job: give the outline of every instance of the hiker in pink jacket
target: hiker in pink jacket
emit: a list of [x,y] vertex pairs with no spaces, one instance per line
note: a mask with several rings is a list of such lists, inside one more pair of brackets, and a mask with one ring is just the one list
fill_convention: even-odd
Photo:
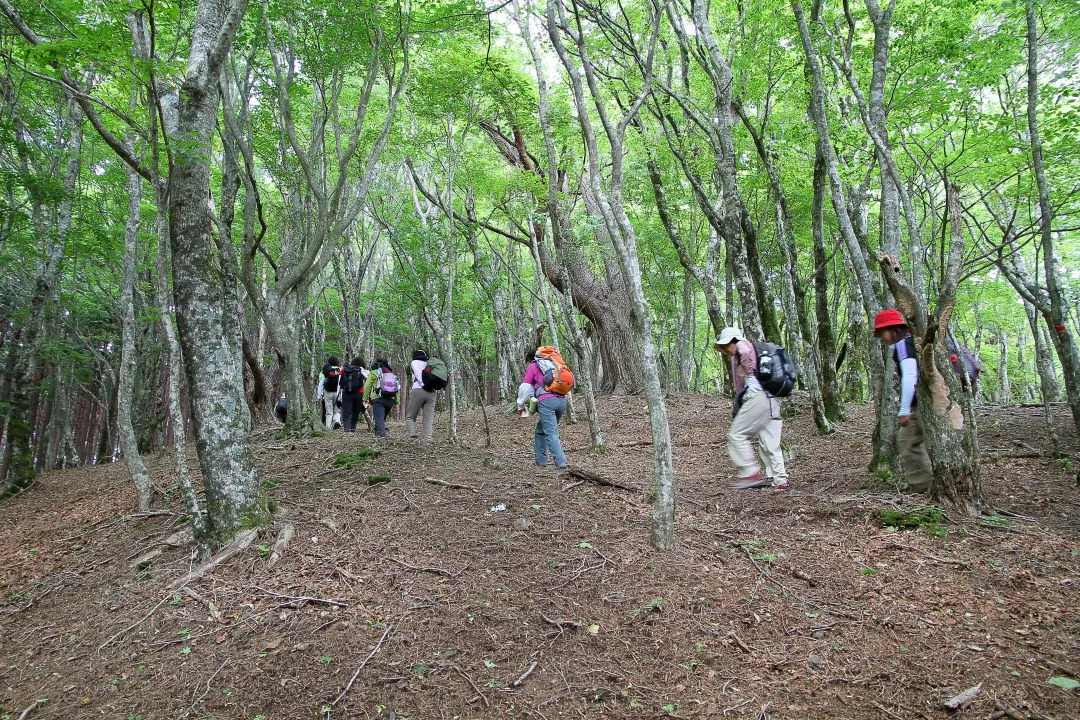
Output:
[[[753,342],[746,339],[738,328],[726,327],[714,343],[716,349],[731,358],[731,368],[736,396],[732,424],[727,435],[728,452],[737,470],[737,480],[729,486],[733,489],[745,489],[771,487],[775,490],[789,490],[790,486],[780,443],[783,422],[780,416],[780,404],[778,399],[770,396],[763,388],[757,377],[757,350]],[[764,472],[755,455],[750,439],[755,435],[758,441],[764,467]]]

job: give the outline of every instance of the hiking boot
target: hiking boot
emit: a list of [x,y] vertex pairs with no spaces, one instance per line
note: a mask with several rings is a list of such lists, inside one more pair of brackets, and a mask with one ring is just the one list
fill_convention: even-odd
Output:
[[771,486],[771,482],[762,472],[758,471],[752,475],[740,478],[735,482],[729,485],[729,489],[751,489],[762,488]]
[[779,484],[772,485],[772,490],[777,491],[788,491],[792,489],[790,483],[787,479],[783,479]]

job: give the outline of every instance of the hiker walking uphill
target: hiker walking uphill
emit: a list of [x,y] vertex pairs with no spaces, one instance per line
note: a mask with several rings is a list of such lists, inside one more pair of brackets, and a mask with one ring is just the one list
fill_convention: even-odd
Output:
[[[715,349],[730,357],[735,395],[732,424],[727,435],[728,452],[737,470],[737,480],[728,487],[735,489],[745,489],[771,487],[775,490],[790,490],[790,485],[780,444],[783,422],[780,416],[779,398],[791,393],[795,371],[782,347],[771,344],[763,344],[761,354],[754,343],[746,339],[738,328],[726,327],[714,343]],[[765,471],[759,465],[750,441],[755,435],[758,440]],[[766,377],[769,388],[764,387],[760,377]]]
[[875,316],[874,335],[891,349],[900,382],[900,406],[898,414],[899,430],[897,434],[897,444],[907,487],[910,491],[924,493],[930,491],[933,475],[932,466],[923,441],[923,430],[917,414],[913,412],[916,404],[915,392],[919,370],[913,338],[901,313],[894,309],[885,309]]
[[537,412],[539,419],[534,435],[534,458],[537,466],[547,466],[550,458],[559,470],[566,469],[567,463],[558,432],[558,423],[567,408],[566,395],[572,390],[574,383],[573,373],[566,366],[557,349],[551,346],[539,347],[533,354],[526,353],[527,366],[522,383],[532,386],[537,400]]
[[348,433],[355,432],[358,419],[362,416],[366,424],[370,425],[364,409],[363,391],[368,374],[364,361],[358,357],[344,367],[339,382],[342,410],[342,422],[344,431]]
[[434,433],[434,420],[437,391],[446,387],[448,376],[446,365],[439,358],[429,358],[426,352],[418,349],[414,351],[410,366],[412,382],[406,412],[406,422],[409,438],[418,438],[416,423],[418,416],[423,413],[423,441],[432,441]]
[[364,388],[364,401],[370,405],[375,427],[375,433],[377,437],[388,437],[386,419],[392,409],[397,404],[400,385],[391,365],[384,358],[377,358],[369,372]]
[[343,370],[339,359],[335,356],[330,356],[322,370],[322,376],[316,394],[316,401],[322,403],[323,418],[325,426],[328,430],[341,427],[340,398],[339,380]]

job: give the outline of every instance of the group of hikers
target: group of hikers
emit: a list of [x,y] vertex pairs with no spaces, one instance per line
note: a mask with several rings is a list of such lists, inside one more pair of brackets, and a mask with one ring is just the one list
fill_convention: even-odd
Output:
[[[354,433],[360,419],[379,437],[388,436],[387,419],[399,400],[403,385],[391,365],[385,358],[377,357],[369,367],[359,356],[344,366],[336,356],[330,356],[322,369],[316,393],[316,401],[319,405],[325,427],[329,430],[341,428],[347,433]],[[416,349],[410,363],[406,420],[409,437],[433,440],[435,407],[438,391],[446,387],[449,375],[445,363],[437,358],[430,358],[424,350]],[[422,437],[418,432],[417,422],[420,418]]]
[[[782,422],[779,399],[788,396],[794,388],[797,373],[784,348],[772,343],[750,341],[738,327],[725,327],[714,342],[714,349],[729,357],[734,396],[731,426],[727,434],[728,453],[737,471],[731,489],[770,488],[778,492],[792,489],[781,446]],[[390,362],[378,356],[369,368],[359,357],[344,365],[332,355],[322,369],[317,394],[326,428],[352,433],[361,418],[378,437],[387,437],[387,418],[397,403],[402,386]],[[567,410],[567,396],[574,387],[574,376],[554,346],[544,346],[525,352],[526,365],[514,410],[522,417],[539,416],[534,432],[534,461],[540,467],[567,468],[567,459],[559,437],[558,424]],[[933,475],[916,409],[915,389],[919,371],[914,342],[902,314],[893,308],[876,314],[873,335],[891,350],[900,383],[898,450],[906,479],[901,488],[913,492],[928,492]],[[449,375],[445,363],[417,348],[412,355],[405,420],[409,437],[432,441],[437,392],[447,386]],[[963,379],[966,389],[974,389],[980,368],[972,353],[950,339],[951,362]],[[750,440],[757,439],[761,457],[759,464]],[[284,398],[279,402],[278,415],[284,421]]]

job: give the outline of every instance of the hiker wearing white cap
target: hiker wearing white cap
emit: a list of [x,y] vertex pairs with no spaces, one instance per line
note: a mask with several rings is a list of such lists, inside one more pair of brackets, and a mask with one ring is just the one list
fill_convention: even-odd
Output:
[[[758,353],[754,344],[743,336],[738,328],[726,326],[714,343],[715,349],[731,358],[731,367],[736,397],[733,410],[733,420],[727,436],[728,453],[737,469],[737,480],[729,486],[733,489],[743,489],[771,487],[775,490],[790,490],[780,442],[783,422],[780,416],[780,401],[769,395],[763,388],[757,377]],[[764,470],[758,462],[750,441],[754,435],[758,439]]]

